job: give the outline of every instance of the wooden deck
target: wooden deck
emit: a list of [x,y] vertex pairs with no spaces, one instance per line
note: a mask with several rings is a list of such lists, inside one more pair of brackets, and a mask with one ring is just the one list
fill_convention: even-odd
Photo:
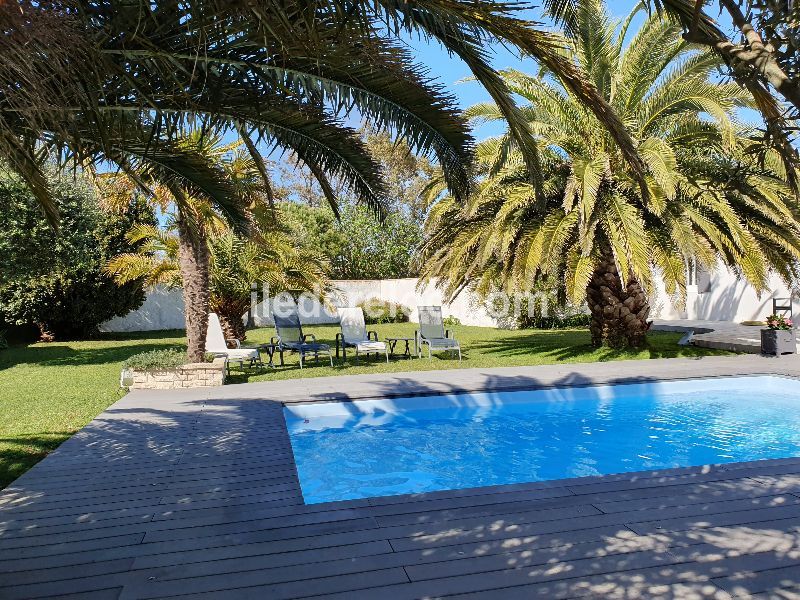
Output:
[[138,392],[127,395],[0,495],[0,598],[239,598],[284,599],[314,597],[381,600],[449,597],[498,599],[561,598],[800,598],[800,458],[463,490],[304,506],[281,409],[282,402],[468,389],[496,389],[623,380],[771,372],[800,376],[798,359],[716,358],[697,360],[648,361],[581,366],[437,372],[377,377],[365,376],[230,386],[212,391]]

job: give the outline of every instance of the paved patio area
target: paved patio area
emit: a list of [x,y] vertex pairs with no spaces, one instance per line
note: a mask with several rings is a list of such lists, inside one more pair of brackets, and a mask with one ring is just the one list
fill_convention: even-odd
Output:
[[480,598],[800,598],[800,458],[473,489],[304,506],[280,403],[480,389],[503,389],[761,373],[800,376],[799,357],[775,358],[736,356],[405,374],[312,379],[232,386],[202,391],[129,393],[0,495],[0,598],[296,598],[319,597],[347,599]]
[[686,332],[693,331],[692,343],[698,346],[754,354],[760,354],[761,350],[760,330],[764,327],[758,326],[746,326],[739,323],[726,321],[688,320],[654,320],[652,329],[657,331]]

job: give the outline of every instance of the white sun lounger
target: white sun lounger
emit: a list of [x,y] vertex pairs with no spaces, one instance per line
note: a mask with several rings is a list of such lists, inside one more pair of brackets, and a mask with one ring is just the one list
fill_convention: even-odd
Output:
[[377,340],[377,333],[373,331],[367,331],[363,311],[361,307],[348,307],[339,309],[341,333],[337,334],[337,359],[340,341],[344,358],[346,359],[346,347],[355,348],[357,361],[359,354],[385,353],[387,364],[389,360],[387,344]]
[[[218,356],[222,356],[226,358],[226,364],[230,370],[230,362],[238,362],[243,366],[248,362],[250,367],[260,366],[262,363],[258,348],[242,348],[238,339],[226,340],[217,313],[209,313],[208,325],[205,348],[206,346],[206,352]],[[236,344],[235,348],[228,348],[228,342]]]

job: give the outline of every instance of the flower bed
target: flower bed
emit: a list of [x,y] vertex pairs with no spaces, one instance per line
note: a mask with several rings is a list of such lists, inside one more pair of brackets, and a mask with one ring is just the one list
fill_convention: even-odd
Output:
[[120,382],[121,386],[131,389],[171,389],[220,386],[224,384],[226,373],[224,358],[215,358],[209,355],[205,362],[185,364],[186,358],[185,353],[175,350],[158,350],[132,356],[124,363]]

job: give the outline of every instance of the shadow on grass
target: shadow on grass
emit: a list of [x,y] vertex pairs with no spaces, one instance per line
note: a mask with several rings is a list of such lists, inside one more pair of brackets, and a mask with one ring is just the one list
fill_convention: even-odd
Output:
[[[70,366],[97,365],[121,362],[135,354],[157,349],[172,348],[185,349],[185,345],[175,339],[175,343],[152,343],[128,344],[120,346],[74,348],[67,343],[56,342],[45,344],[18,346],[12,346],[0,352],[0,370],[22,364],[29,364],[41,366]],[[151,339],[162,339],[155,337]]]
[[[326,357],[321,356],[319,360],[312,358],[305,360],[303,371],[299,368],[299,360],[289,358],[284,366],[280,366],[278,358],[275,358],[275,367],[270,367],[265,364],[264,368],[233,370],[226,378],[226,384],[250,383],[252,377],[256,377],[267,374],[293,372],[299,378],[302,372],[321,367],[327,370],[326,376],[346,375],[359,368],[358,374],[370,374],[371,372],[387,374],[386,370],[381,369],[387,365],[385,358],[382,354],[379,358],[368,358],[360,357],[357,362],[351,355],[345,360],[335,358],[332,368]],[[411,357],[400,355],[390,356],[390,364],[407,364],[408,368],[403,370],[416,371],[420,369],[416,366],[421,359],[427,366],[440,361],[450,364],[459,362],[458,354],[451,352],[435,353],[430,361],[425,353],[420,360],[415,355]],[[463,366],[468,366],[469,354],[467,350],[462,349]]]
[[697,357],[712,354],[730,354],[724,351],[717,351],[691,346],[678,346],[679,334],[664,332],[652,332],[648,334],[648,343],[644,348],[630,350],[626,349],[596,348],[590,344],[590,336],[588,331],[534,331],[529,334],[511,336],[483,341],[475,341],[471,345],[485,354],[500,357],[541,356],[550,358],[554,361],[566,361],[582,358],[590,358],[594,361],[604,362],[632,358],[654,358]]
[[181,339],[185,337],[185,330],[156,330],[154,331],[122,332],[109,332],[101,333],[91,339],[93,340],[107,342],[114,341],[147,340],[160,340],[172,338]]
[[56,432],[42,433],[0,438],[0,490],[1,490],[50,453],[76,432],[73,431],[62,431]]

